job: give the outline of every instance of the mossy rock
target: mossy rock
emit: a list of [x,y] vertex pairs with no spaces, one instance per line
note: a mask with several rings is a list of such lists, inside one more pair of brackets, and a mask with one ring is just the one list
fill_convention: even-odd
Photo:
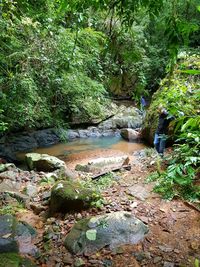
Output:
[[65,169],[66,165],[65,165],[64,161],[61,160],[53,156],[51,156],[47,154],[32,153],[28,153],[27,155],[26,153],[26,159],[28,166],[30,170],[34,170],[33,169],[38,171],[51,172],[58,169]]
[[56,183],[52,189],[51,193],[50,208],[50,212],[51,214],[57,212],[77,211],[80,210],[88,208],[91,204],[92,202],[96,201],[100,198],[100,194],[90,188],[85,187],[80,183],[77,181],[72,181],[68,180],[70,181],[60,181]]

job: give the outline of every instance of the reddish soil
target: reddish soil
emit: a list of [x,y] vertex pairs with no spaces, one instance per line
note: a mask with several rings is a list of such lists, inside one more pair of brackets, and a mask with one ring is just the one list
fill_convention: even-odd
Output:
[[[152,192],[153,184],[146,184],[145,180],[149,173],[155,168],[154,164],[147,161],[135,161],[135,157],[131,157],[131,161],[132,167],[131,171],[122,171],[117,174],[122,177],[103,193],[108,204],[101,209],[92,208],[89,210],[78,213],[59,215],[55,218],[45,219],[45,212],[42,212],[38,215],[33,215],[32,210],[28,213],[18,214],[21,219],[25,220],[37,228],[39,232],[37,244],[41,251],[41,255],[37,262],[37,266],[48,267],[76,266],[109,267],[136,267],[140,266],[153,267],[171,267],[175,266],[186,267],[197,267],[197,259],[200,259],[200,212],[188,205],[177,199],[170,201],[165,201],[158,195]],[[117,251],[110,251],[107,247],[97,253],[80,257],[76,255],[72,255],[67,252],[63,244],[66,235],[77,220],[85,217],[91,215],[108,213],[114,211],[126,210],[130,212],[149,226],[149,232],[143,241],[136,245],[121,246]],[[72,157],[67,163],[72,170],[77,163],[83,163],[93,158],[100,157],[121,155],[124,153],[117,153],[114,151],[101,150],[96,152],[81,153],[77,156]],[[141,200],[130,195],[129,188],[135,185],[140,185],[150,194],[145,200]],[[51,230],[54,233],[50,239],[44,242],[43,234]],[[82,265],[77,264],[82,259]]]

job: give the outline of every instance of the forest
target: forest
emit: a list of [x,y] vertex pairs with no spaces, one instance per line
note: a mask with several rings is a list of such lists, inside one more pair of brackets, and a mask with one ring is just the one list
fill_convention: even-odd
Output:
[[[96,267],[121,266],[162,266],[166,267],[181,266],[200,267],[200,107],[200,2],[196,0],[59,0],[0,0],[0,260],[0,267],[37,266],[45,267],[50,266],[92,266]],[[158,107],[164,108],[173,118],[169,125],[169,131],[164,157],[160,157],[156,151],[153,142],[159,118]],[[101,143],[101,151],[91,152],[89,147],[82,151],[85,143],[76,143],[87,137],[100,140],[109,135],[109,142],[114,142],[119,135],[127,141],[116,141],[124,148],[120,151],[107,149]],[[140,219],[141,224],[137,231],[144,237],[136,238],[129,226],[135,223],[134,218]],[[128,142],[141,145],[140,149],[123,154]],[[79,151],[74,156],[68,146],[60,152],[59,144],[68,144],[75,140],[73,149]],[[125,241],[113,239],[124,232],[126,233]],[[117,227],[123,219],[125,230]],[[128,188],[137,188],[127,194]],[[59,146],[53,150],[47,150],[55,145]],[[118,104],[127,101],[129,106]],[[140,101],[145,98],[145,107]],[[103,165],[99,166],[101,159]]]

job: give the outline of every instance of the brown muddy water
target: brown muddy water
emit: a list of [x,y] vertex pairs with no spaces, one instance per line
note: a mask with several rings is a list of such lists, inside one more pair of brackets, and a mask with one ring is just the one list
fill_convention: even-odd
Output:
[[133,152],[138,151],[147,147],[143,143],[139,143],[129,142],[123,139],[119,136],[114,136],[110,137],[106,137],[79,139],[69,142],[57,144],[50,147],[40,148],[36,149],[34,152],[56,156],[60,158],[66,162],[71,162],[88,158],[94,158],[102,156],[104,157],[111,156],[127,154],[131,155]]

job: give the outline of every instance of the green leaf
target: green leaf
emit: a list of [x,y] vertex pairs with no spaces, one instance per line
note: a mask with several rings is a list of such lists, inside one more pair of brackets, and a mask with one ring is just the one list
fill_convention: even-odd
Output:
[[175,182],[180,185],[183,186],[191,184],[191,179],[187,177],[188,178],[181,176],[175,176],[174,179]]
[[86,231],[86,235],[87,239],[91,241],[95,241],[96,240],[97,230],[95,229],[91,229]]
[[195,259],[195,264],[194,262],[195,266],[195,267],[199,267],[200,265],[200,261],[197,259]]
[[180,70],[181,73],[184,73],[194,75],[200,75],[200,70]]

